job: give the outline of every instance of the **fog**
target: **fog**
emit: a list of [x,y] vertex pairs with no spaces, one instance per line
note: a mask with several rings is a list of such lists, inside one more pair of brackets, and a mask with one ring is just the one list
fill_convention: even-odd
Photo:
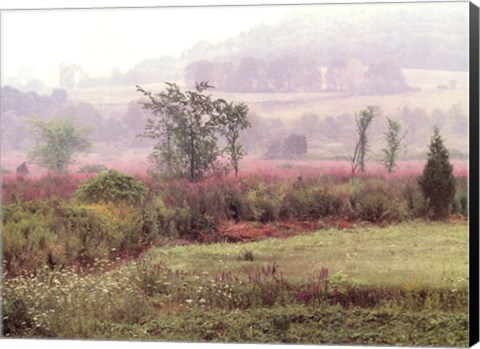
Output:
[[81,65],[89,75],[96,77],[109,74],[111,69],[127,70],[144,59],[155,58],[164,55],[178,56],[197,42],[205,40],[215,42],[236,36],[257,23],[273,23],[294,8],[286,6],[251,7],[230,7],[162,8],[66,10],[13,11],[2,13],[2,85],[12,82],[25,83],[27,79],[40,79],[54,87],[58,80],[58,67],[61,62]]
[[134,89],[137,84],[154,93],[162,91],[166,81],[177,83],[182,90],[192,88],[200,81],[208,81],[216,88],[209,91],[214,97],[248,105],[252,127],[242,131],[240,139],[249,157],[293,160],[290,153],[280,151],[291,139],[301,139],[306,145],[306,152],[298,155],[299,159],[344,160],[349,158],[355,137],[355,115],[370,105],[376,108],[378,116],[371,126],[370,153],[369,161],[381,161],[387,117],[398,120],[407,133],[400,157],[405,160],[423,160],[434,124],[439,127],[453,156],[464,160],[468,154],[468,3],[445,3],[416,3],[339,5],[187,7],[75,10],[35,10],[2,12],[1,29],[2,167],[9,155],[15,156],[11,169],[22,162],[33,146],[26,122],[32,115],[44,119],[71,116],[80,127],[93,127],[91,158],[100,163],[108,158],[121,159],[128,154],[144,159],[154,146],[155,140],[138,138],[152,114],[139,103],[143,96]]
[[[252,28],[263,24],[283,33],[274,24],[282,20],[286,23],[299,20],[299,28],[303,27],[302,21],[313,22],[321,29],[317,34],[326,34],[322,41],[336,41],[335,35],[345,36],[350,32],[357,36],[359,30],[365,38],[376,37],[375,28],[382,29],[385,25],[384,20],[396,12],[403,12],[395,19],[401,21],[406,13],[418,18],[418,22],[411,21],[412,27],[396,27],[393,22],[386,30],[398,31],[397,35],[406,36],[408,31],[416,33],[411,39],[418,40],[417,51],[421,52],[424,42],[417,35],[420,28],[428,35],[434,35],[440,27],[427,25],[421,20],[426,11],[440,22],[449,14],[448,32],[444,42],[445,50],[458,49],[455,37],[465,35],[468,23],[465,11],[464,18],[457,18],[458,10],[464,8],[465,4],[438,3],[434,4],[407,3],[401,4],[310,5],[292,6],[231,6],[215,7],[110,9],[10,11],[2,13],[1,36],[2,85],[13,84],[24,84],[31,79],[40,79],[53,88],[58,81],[59,63],[80,65],[90,77],[108,76],[113,68],[126,71],[141,61],[167,55],[178,58],[197,43],[205,41],[214,44],[230,39],[240,39]],[[291,35],[292,41],[304,40],[300,31]],[[398,54],[401,47],[390,47],[389,53]],[[387,42],[376,43],[371,49],[391,44]],[[266,48],[259,45],[255,47],[260,56]],[[290,43],[273,43],[284,46],[288,52]],[[366,22],[373,19],[377,21],[377,25]],[[276,33],[268,32],[269,37],[275,38]],[[204,52],[208,56],[219,52]],[[365,25],[358,25],[364,17]],[[339,29],[337,34],[332,28]]]

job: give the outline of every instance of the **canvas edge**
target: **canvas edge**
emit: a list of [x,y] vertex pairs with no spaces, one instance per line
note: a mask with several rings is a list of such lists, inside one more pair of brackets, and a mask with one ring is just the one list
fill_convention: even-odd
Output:
[[469,175],[469,233],[470,237],[469,246],[470,257],[469,264],[470,273],[469,304],[469,345],[472,346],[479,342],[479,267],[479,253],[480,249],[479,240],[479,7],[470,1],[469,11],[470,37],[470,60],[469,64],[470,84],[470,112],[469,143],[470,148]]

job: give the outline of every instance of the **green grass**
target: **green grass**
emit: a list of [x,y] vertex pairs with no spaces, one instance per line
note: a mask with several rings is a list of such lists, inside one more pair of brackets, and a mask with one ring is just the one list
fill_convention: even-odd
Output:
[[[205,245],[178,246],[167,248],[150,250],[147,255],[152,258],[163,261],[172,268],[197,272],[207,272],[212,274],[230,270],[237,271],[244,268],[276,262],[286,278],[300,280],[316,275],[322,267],[329,268],[330,274],[341,273],[363,285],[384,285],[393,286],[407,283],[430,287],[466,286],[468,274],[468,230],[466,225],[461,223],[452,224],[419,222],[397,224],[386,228],[367,226],[348,231],[340,231],[335,229],[321,230],[315,233],[295,236],[287,239],[270,239],[258,242],[238,244],[224,243]],[[254,257],[254,261],[245,261],[241,258],[247,251],[251,251]]]
[[[178,246],[150,249],[139,260],[115,264],[99,260],[88,273],[79,273],[75,270],[40,271],[34,276],[23,276],[4,280],[3,299],[4,328],[9,337],[147,340],[275,343],[452,346],[466,346],[468,342],[467,279],[468,272],[467,225],[460,223],[411,222],[384,228],[363,226],[351,231],[325,230],[284,239],[273,239],[251,243]],[[300,293],[311,290],[321,266],[328,268],[330,289],[320,299],[306,302],[298,297]],[[275,261],[286,282],[279,282],[278,274],[264,274],[258,282],[246,277],[246,270],[257,271]],[[333,295],[338,284],[340,299]]]

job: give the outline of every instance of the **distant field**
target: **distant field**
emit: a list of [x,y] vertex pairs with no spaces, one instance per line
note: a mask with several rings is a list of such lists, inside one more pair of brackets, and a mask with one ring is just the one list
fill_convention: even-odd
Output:
[[[434,109],[448,110],[453,104],[460,104],[464,112],[468,114],[468,72],[437,71],[404,69],[404,75],[409,86],[417,90],[393,95],[373,96],[350,96],[346,94],[321,92],[322,93],[232,93],[212,91],[212,95],[230,100],[247,102],[251,111],[263,117],[288,119],[297,118],[306,112],[316,112],[321,116],[336,115],[358,111],[368,105],[378,105],[386,113],[391,113],[407,105],[413,108],[419,107],[424,109],[429,113]],[[135,86],[115,86],[111,87],[104,87],[88,88],[69,91],[69,95],[71,99],[97,104],[104,108],[118,108],[142,97],[136,90]],[[161,83],[142,85],[144,89],[154,91],[161,91],[165,85]],[[445,85],[453,79],[456,83],[456,88],[447,90],[437,89],[437,85]]]
[[[397,113],[405,107],[414,110],[418,108],[426,112],[429,117],[435,109],[447,114],[454,105],[459,105],[461,113],[467,118],[469,113],[468,72],[448,71],[413,70],[405,69],[404,75],[411,90],[406,92],[388,95],[352,95],[347,93],[333,92],[301,93],[236,93],[211,90],[210,92],[214,97],[239,102],[245,102],[249,107],[250,113],[259,116],[263,119],[279,119],[285,122],[286,128],[291,127],[289,123],[297,120],[305,114],[314,113],[321,119],[330,116],[348,115],[343,120],[351,120],[351,125],[355,124],[352,116],[370,104],[379,107],[383,115],[395,118]],[[135,85],[81,89],[70,91],[69,95],[72,100],[84,101],[94,104],[103,115],[117,117],[124,114],[129,102],[141,99],[142,95],[136,91]],[[348,155],[352,147],[347,143],[351,138],[347,137],[340,141],[332,142],[327,139],[309,137],[309,152],[315,156],[323,159]],[[430,134],[414,135],[416,130],[410,130],[408,139],[415,137],[415,144],[408,144],[402,151],[406,158],[415,158],[424,157]],[[443,134],[447,145],[454,152],[464,154],[468,153],[468,137],[461,137],[446,130]],[[372,151],[372,159],[379,160],[382,156],[384,124],[376,129],[371,139]],[[160,92],[165,88],[164,83],[141,85],[144,89],[154,92]],[[438,88],[439,85],[447,86],[454,80],[456,88]],[[425,145],[421,142],[425,138]]]

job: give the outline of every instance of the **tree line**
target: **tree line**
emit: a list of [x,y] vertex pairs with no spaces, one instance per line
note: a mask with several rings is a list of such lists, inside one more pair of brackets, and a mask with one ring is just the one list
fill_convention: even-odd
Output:
[[[228,102],[223,99],[216,99],[205,93],[211,86],[206,82],[197,83],[195,90],[182,91],[175,83],[166,83],[166,89],[156,94],[137,86],[137,90],[147,97],[148,101],[142,102],[143,107],[151,112],[151,116],[147,121],[144,131],[137,136],[141,137],[152,138],[156,143],[151,154],[154,170],[165,178],[184,178],[193,182],[201,181],[208,175],[222,170],[221,157],[227,157],[237,177],[240,161],[245,153],[239,141],[240,132],[251,125],[248,119],[248,106],[243,103]],[[65,173],[75,154],[86,151],[92,146],[89,139],[90,127],[77,127],[67,118],[49,120],[32,119],[30,124],[34,145],[33,149],[29,154],[30,161],[57,173]],[[444,144],[437,126],[430,143],[427,163],[418,181],[436,218],[445,217],[455,194],[455,183],[453,175],[453,167],[449,161],[449,153]],[[352,171],[352,175],[365,172],[366,165],[365,161],[369,146],[368,130],[377,113],[373,106],[369,106],[357,114],[355,118],[356,127],[354,148],[350,158]],[[384,165],[389,173],[395,170],[397,159],[401,144],[406,134],[401,134],[401,124],[397,121],[387,118],[389,129],[385,132]],[[306,142],[304,136],[292,135],[286,138],[282,148],[285,154],[294,156],[306,152]],[[219,136],[224,138],[224,147],[220,147]]]
[[186,68],[185,80],[188,86],[194,86],[197,81],[208,81],[220,90],[235,92],[303,92],[336,91],[360,94],[386,94],[402,92],[409,89],[398,61],[393,57],[384,57],[377,59],[367,70],[359,59],[338,57],[331,59],[324,75],[318,58],[298,52],[294,54],[283,55],[267,61],[257,57],[243,57],[238,64],[232,62],[201,60],[191,62]]

